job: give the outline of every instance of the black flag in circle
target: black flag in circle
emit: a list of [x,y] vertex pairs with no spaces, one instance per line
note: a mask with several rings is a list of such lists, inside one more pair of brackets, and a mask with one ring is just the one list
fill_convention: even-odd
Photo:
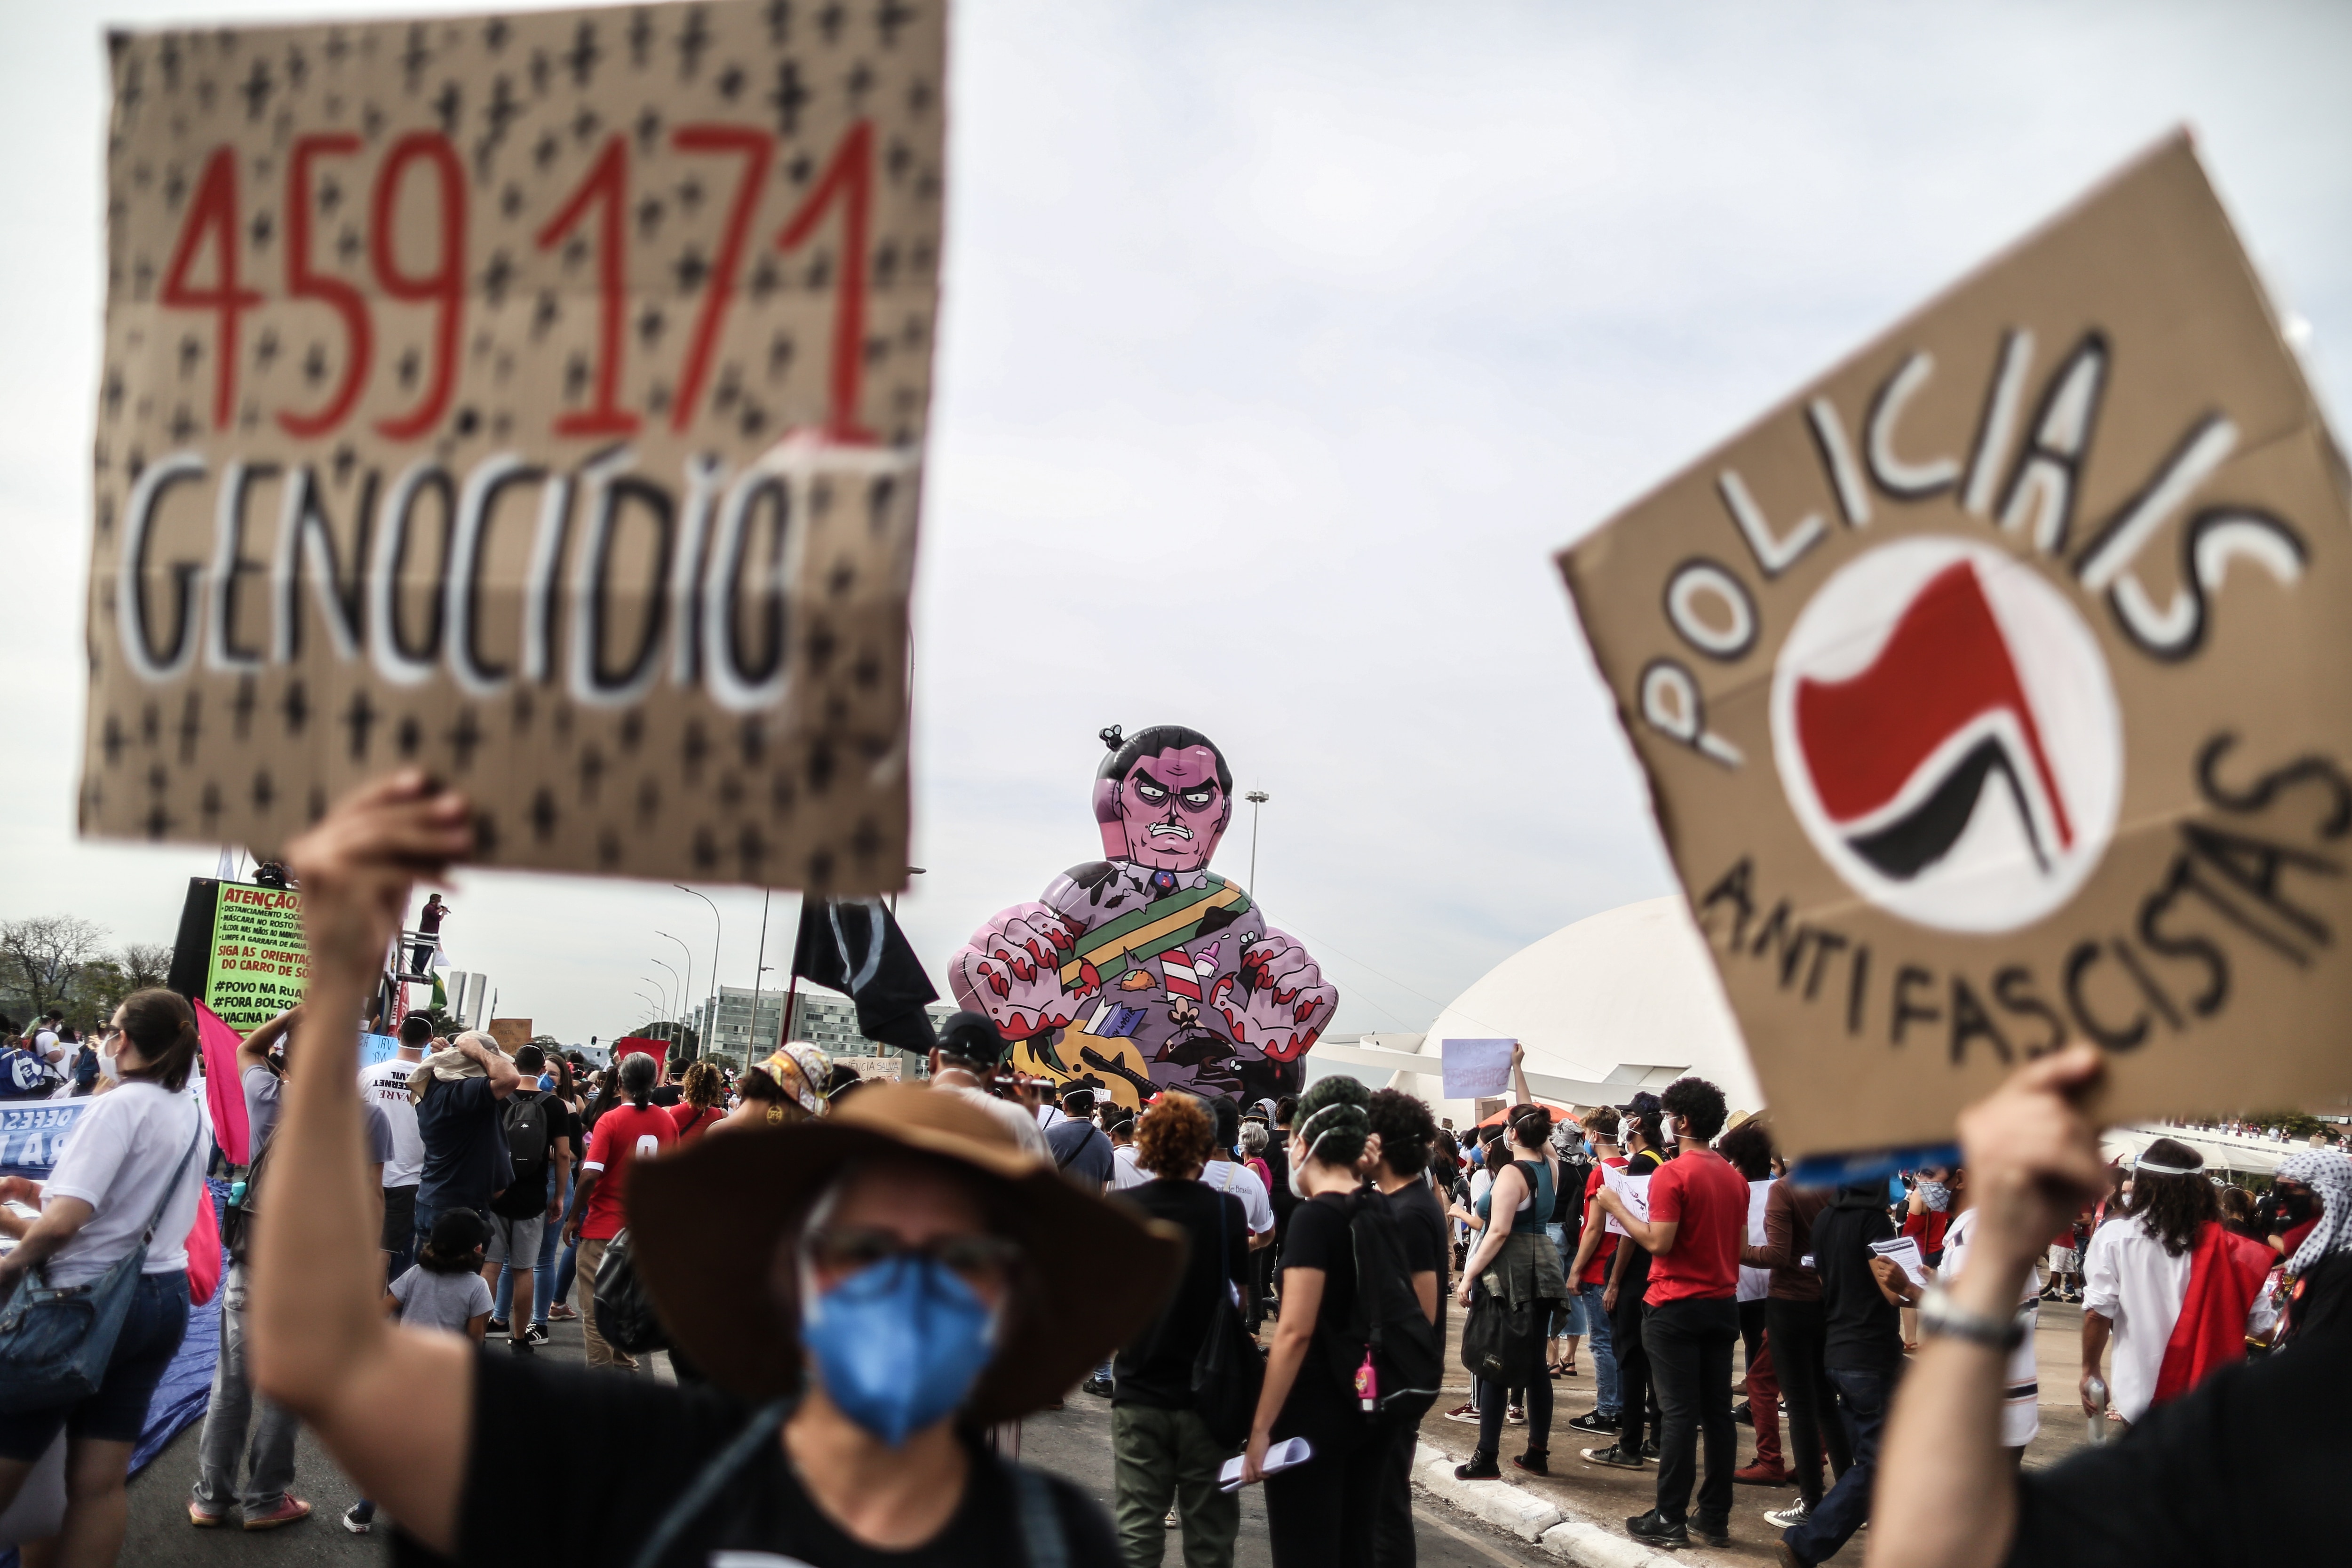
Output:
[[937,998],[936,992],[899,927],[879,899],[804,899],[793,966],[793,974],[850,994],[856,1002],[860,1031],[869,1038],[899,1048],[926,1052],[937,1042],[924,1005]]

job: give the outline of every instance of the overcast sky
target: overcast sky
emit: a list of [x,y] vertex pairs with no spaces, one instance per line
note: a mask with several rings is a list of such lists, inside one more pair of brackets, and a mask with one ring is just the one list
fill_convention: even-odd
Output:
[[[2330,410],[2352,406],[2352,10],[2340,5],[1724,5],[974,3],[954,14],[946,295],[917,606],[915,885],[900,917],[934,975],[979,921],[1098,849],[1086,799],[1103,724],[1191,723],[1224,747],[1242,787],[1268,789],[1255,882],[1272,920],[1308,943],[1342,994],[1338,1030],[1423,1029],[1450,997],[1518,947],[1581,916],[1672,887],[1637,773],[1585,653],[1549,556],[2177,123],[2187,121],[2281,305],[2313,324],[2305,353]],[[188,876],[211,874],[216,851],[82,844],[73,835],[90,435],[100,332],[104,25],[431,10],[433,6],[16,3],[1,31],[0,527],[9,563],[0,623],[0,916],[73,911],[128,940],[169,941]],[[492,974],[500,1006],[570,1040],[619,1033],[646,1016],[638,981],[690,943],[695,992],[709,985],[714,921],[702,902],[662,885],[476,872],[452,894],[452,962]],[[725,982],[751,983],[761,894],[718,887]],[[785,963],[796,898],[775,898],[768,962]],[[1216,865],[1248,876],[1246,807]]]

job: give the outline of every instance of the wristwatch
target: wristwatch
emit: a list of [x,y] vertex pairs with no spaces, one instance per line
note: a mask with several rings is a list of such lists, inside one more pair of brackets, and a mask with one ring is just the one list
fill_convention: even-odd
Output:
[[1960,1306],[1941,1286],[1931,1286],[1922,1297],[1918,1310],[1923,1331],[1927,1334],[1951,1337],[2002,1352],[2012,1351],[2023,1342],[2026,1331],[2021,1318],[2014,1313],[2002,1317],[1977,1312]]

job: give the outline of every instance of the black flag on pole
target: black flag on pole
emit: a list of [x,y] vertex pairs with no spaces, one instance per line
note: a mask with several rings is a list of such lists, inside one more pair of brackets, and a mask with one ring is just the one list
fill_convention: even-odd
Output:
[[928,1053],[937,1040],[924,1006],[938,995],[899,927],[879,899],[804,899],[793,965],[793,974],[850,994],[856,1002],[860,1031],[868,1038],[896,1047]]

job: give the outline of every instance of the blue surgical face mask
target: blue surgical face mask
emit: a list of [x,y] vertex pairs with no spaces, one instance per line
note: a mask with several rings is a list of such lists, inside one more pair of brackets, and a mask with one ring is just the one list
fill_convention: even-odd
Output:
[[895,1447],[954,1410],[963,1400],[994,1352],[1000,1317],[965,1282],[936,1258],[903,1254],[863,1269],[820,1296],[809,1291],[801,1333],[828,1397],[855,1423]]

